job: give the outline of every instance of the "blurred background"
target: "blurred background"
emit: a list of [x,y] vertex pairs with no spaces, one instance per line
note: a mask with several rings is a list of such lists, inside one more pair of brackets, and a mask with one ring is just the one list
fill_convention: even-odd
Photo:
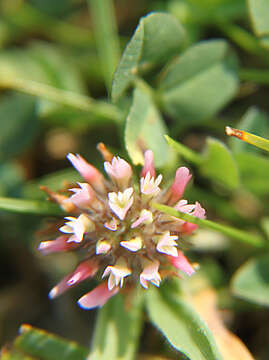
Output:
[[[118,30],[119,35],[115,40],[114,64],[110,70],[105,68],[106,54],[102,53],[102,40],[109,34],[100,34],[96,25],[97,7],[93,1],[79,0],[0,0],[0,197],[46,199],[46,195],[38,187],[43,184],[55,191],[77,180],[78,176],[66,159],[67,152],[80,152],[89,162],[102,169],[102,159],[96,148],[97,143],[103,142],[115,153],[125,156],[123,137],[126,116],[130,105],[130,95],[115,105],[109,100],[111,75],[125,46],[135,30],[140,18],[153,11],[163,11],[174,15],[187,31],[182,51],[200,40],[225,39],[231,44],[237,79],[235,88],[213,113],[190,122],[163,111],[163,117],[170,135],[194,151],[202,152],[206,145],[206,137],[211,136],[225,142],[224,127],[228,125],[247,129],[269,138],[268,110],[269,82],[269,48],[254,36],[246,0],[114,0],[115,22],[110,25]],[[74,254],[57,254],[44,257],[36,251],[40,240],[47,237],[43,231],[54,218],[44,216],[0,211],[0,285],[0,345],[6,344],[13,339],[22,323],[28,323],[88,345],[96,314],[92,311],[87,312],[77,306],[76,301],[88,288],[87,284],[82,284],[55,300],[49,300],[48,291],[75,266],[77,260]],[[199,200],[207,210],[208,218],[247,230],[251,229],[268,235],[269,161],[261,152],[237,141],[229,140],[229,146],[235,155],[241,184],[211,180],[193,165],[195,184],[189,188],[185,197],[191,201]],[[218,291],[220,308],[227,324],[248,346],[258,359],[268,359],[269,313],[262,307],[233,297],[229,289],[231,275],[257,250],[231,241],[223,235],[203,230],[195,236],[192,260],[201,263],[201,283],[205,280]],[[164,345],[164,340],[147,324],[141,346],[143,352],[157,353]],[[157,85],[159,72],[154,71],[146,79],[153,88]],[[216,99],[222,88],[219,84],[215,94]],[[176,165],[183,162],[179,158]]]

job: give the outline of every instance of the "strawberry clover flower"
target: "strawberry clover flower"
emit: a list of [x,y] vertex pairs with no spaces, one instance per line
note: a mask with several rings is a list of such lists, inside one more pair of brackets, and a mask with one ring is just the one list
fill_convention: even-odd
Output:
[[182,198],[185,189],[192,176],[186,167],[180,167],[176,172],[175,180],[168,189],[161,189],[162,174],[156,175],[152,150],[147,150],[144,155],[144,165],[140,174],[139,187],[135,186],[132,167],[126,160],[114,156],[102,145],[98,147],[104,158],[104,167],[108,180],[98,170],[79,155],[68,154],[68,159],[85,180],[69,190],[70,196],[59,195],[45,188],[51,199],[59,204],[67,212],[66,221],[59,225],[58,230],[63,234],[54,240],[40,242],[39,249],[43,254],[57,252],[78,250],[84,256],[82,260],[72,273],[63,278],[50,292],[49,296],[53,299],[82,281],[94,277],[98,277],[102,283],[79,299],[78,303],[82,308],[89,309],[102,306],[123,287],[130,287],[138,281],[143,288],[147,289],[151,283],[158,288],[163,278],[169,275],[179,275],[181,271],[190,276],[194,273],[194,268],[180,249],[183,239],[183,235],[190,235],[198,226],[162,213],[151,206],[152,201],[172,206],[176,209],[205,219],[205,211],[198,202],[191,204]]

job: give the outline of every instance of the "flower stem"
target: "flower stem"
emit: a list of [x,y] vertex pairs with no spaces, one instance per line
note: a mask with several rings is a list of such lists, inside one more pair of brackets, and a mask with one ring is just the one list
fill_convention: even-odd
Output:
[[220,232],[235,239],[253,246],[258,248],[265,247],[265,242],[263,238],[257,235],[251,234],[245,231],[236,229],[232,227],[214,222],[209,220],[203,219],[198,218],[186,213],[181,212],[171,207],[161,204],[153,203],[152,206],[158,210],[172,216],[186,221],[197,225],[204,228],[209,228],[216,231]]
[[122,121],[122,115],[119,109],[115,106],[102,101],[98,101],[87,96],[69,91],[64,90],[56,88],[52,86],[34,81],[12,77],[5,77],[1,75],[0,80],[0,88],[6,88],[15,90],[49,100],[58,103],[58,104],[68,106],[80,110],[88,112],[96,116],[105,118],[114,122],[119,123]]

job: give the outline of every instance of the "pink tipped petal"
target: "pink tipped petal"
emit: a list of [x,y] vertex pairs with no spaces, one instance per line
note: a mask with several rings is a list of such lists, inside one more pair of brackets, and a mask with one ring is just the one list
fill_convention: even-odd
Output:
[[143,209],[140,214],[140,216],[131,226],[132,229],[137,227],[138,226],[142,224],[149,224],[153,222],[153,215],[151,211],[144,209]]
[[66,235],[58,237],[56,240],[49,241],[45,241],[40,243],[38,249],[43,255],[47,255],[48,254],[57,252],[73,250],[73,249],[77,248],[78,244],[70,243],[69,242],[69,236],[64,236]]
[[195,271],[192,266],[188,260],[180,250],[178,250],[178,257],[168,256],[167,257],[173,266],[178,269],[182,271],[188,275],[189,276],[191,276]]
[[147,150],[144,154],[144,165],[141,172],[141,177],[146,177],[146,175],[149,171],[151,177],[155,178],[156,174],[154,164],[154,155],[152,151],[151,150]]
[[127,162],[119,157],[113,157],[112,161],[111,163],[107,161],[104,164],[104,166],[105,170],[110,177],[120,188],[124,188],[128,187],[130,180],[132,176],[132,169],[128,162]]
[[104,226],[106,228],[111,231],[116,231],[118,227],[118,220],[114,218],[113,217],[111,221],[105,223]]
[[117,288],[113,288],[112,290],[108,290],[106,282],[104,282],[99,285],[94,289],[79,299],[78,303],[81,308],[86,309],[92,309],[96,307],[100,307],[104,305],[109,299],[117,293],[119,289]]
[[75,155],[71,153],[70,152],[67,156],[68,159],[85,180],[94,187],[97,191],[104,192],[105,188],[104,184],[104,180],[102,174],[93,166],[86,161],[83,157],[78,154]]
[[176,176],[174,181],[170,189],[171,194],[170,198],[169,203],[174,203],[178,201],[182,196],[185,190],[185,188],[192,176],[190,173],[188,168],[184,167],[180,167],[176,172]]
[[50,291],[49,296],[52,299],[59,296],[73,286],[81,282],[87,278],[94,276],[98,269],[98,266],[96,262],[90,261],[85,261],[80,264],[73,272],[65,277]]
[[69,200],[75,205],[78,207],[82,208],[89,207],[92,203],[96,201],[96,196],[94,191],[89,184],[85,183],[79,183],[77,184],[81,187],[79,188],[74,188],[70,189],[74,194],[67,200]]
[[140,189],[141,193],[147,196],[153,197],[157,195],[160,191],[159,184],[161,183],[162,179],[162,175],[159,175],[155,180],[153,176],[152,178],[149,172],[148,172],[145,177],[140,178]]

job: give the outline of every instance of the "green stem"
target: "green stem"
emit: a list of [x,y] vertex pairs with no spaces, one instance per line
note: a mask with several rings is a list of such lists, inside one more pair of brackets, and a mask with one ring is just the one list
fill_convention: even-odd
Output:
[[116,106],[100,101],[98,101],[87,96],[69,91],[59,89],[49,85],[29,80],[22,79],[18,78],[6,77],[0,76],[0,88],[6,88],[19,91],[28,94],[49,100],[56,103],[74,108],[79,110],[88,112],[93,114],[93,115],[102,117],[117,123],[122,123],[122,115],[120,111]]
[[190,162],[196,165],[200,165],[202,161],[202,157],[197,153],[180,143],[177,142],[171,138],[167,135],[164,136],[169,146],[170,146],[179,154],[185,159]]
[[255,82],[259,84],[269,84],[269,71],[265,69],[252,69],[244,68],[239,70],[239,76],[241,80],[246,81],[250,81]]
[[112,80],[113,75],[120,58],[120,42],[118,37],[117,30],[114,8],[113,4],[113,0],[88,0],[88,2],[91,12],[92,19],[94,24],[95,34],[98,51],[100,60],[103,68],[103,72],[106,85],[108,91],[110,92],[111,88]]
[[0,197],[0,209],[6,211],[17,213],[29,214],[40,215],[44,215],[49,216],[47,215],[55,216],[64,214],[63,210],[57,205],[48,201],[32,200],[12,198]]
[[172,216],[183,220],[197,225],[203,228],[208,228],[222,233],[230,237],[258,248],[265,247],[265,242],[263,238],[257,235],[251,234],[248,232],[241,230],[239,230],[229,226],[220,224],[209,220],[203,219],[198,218],[186,213],[181,212],[171,207],[161,204],[153,203],[152,206],[158,210]]
[[243,49],[248,52],[259,56],[267,63],[269,62],[268,60],[268,56],[269,52],[264,48],[259,43],[258,39],[244,29],[237,25],[236,25],[229,23],[218,23],[217,25],[220,29],[223,32],[233,41]]

